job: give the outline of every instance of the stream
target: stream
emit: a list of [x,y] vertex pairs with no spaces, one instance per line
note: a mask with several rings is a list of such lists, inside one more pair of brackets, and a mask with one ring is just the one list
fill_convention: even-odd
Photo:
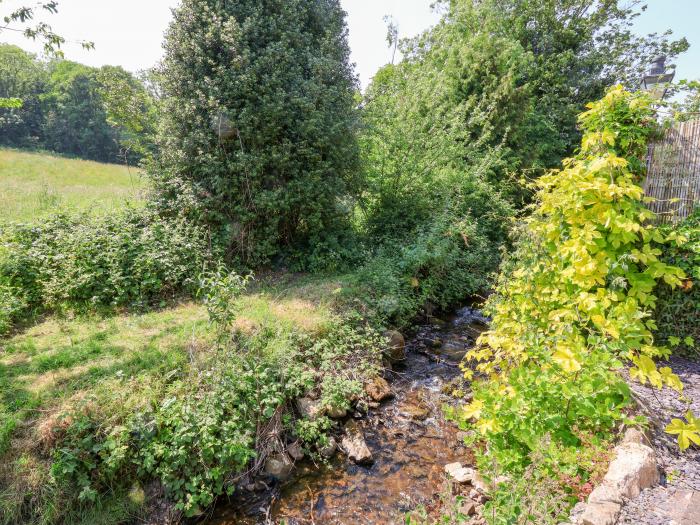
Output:
[[326,464],[315,465],[309,460],[300,461],[291,480],[283,484],[263,485],[228,502],[222,502],[206,522],[211,525],[258,525],[283,523],[288,525],[325,524],[351,525],[358,524],[395,524],[404,523],[406,513],[420,506],[428,509],[437,507],[445,487],[444,465],[456,461],[471,463],[473,458],[469,450],[463,447],[457,427],[443,418],[442,405],[455,401],[446,394],[460,378],[459,362],[488,322],[478,310],[466,306],[446,320],[434,320],[431,324],[420,327],[415,335],[406,342],[406,360],[394,366],[388,376],[394,396],[358,420],[374,459],[370,466],[352,464],[343,454],[338,454]]

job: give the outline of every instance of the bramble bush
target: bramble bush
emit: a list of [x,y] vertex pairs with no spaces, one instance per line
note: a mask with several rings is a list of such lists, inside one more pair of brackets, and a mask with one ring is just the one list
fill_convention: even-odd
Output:
[[94,217],[88,214],[60,213],[38,224],[16,224],[7,226],[2,233],[2,252],[0,256],[0,296],[3,306],[0,328],[8,329],[12,323],[34,311],[70,309],[81,310],[122,306],[150,306],[196,288],[196,278],[211,258],[206,231],[181,219],[173,218],[165,219],[146,209],[128,209],[103,217]]
[[[507,471],[521,471],[544,436],[552,439],[548,455],[553,469],[569,475],[588,476],[584,467],[565,458],[580,445],[583,433],[603,438],[619,423],[636,423],[626,415],[630,402],[629,388],[617,371],[629,363],[631,377],[659,388],[666,386],[681,390],[680,379],[667,367],[657,368],[653,359],[668,356],[671,350],[655,345],[652,333],[656,326],[652,316],[656,300],[654,289],[659,280],[677,287],[685,276],[682,269],[662,261],[659,245],[684,242],[677,232],[665,233],[647,221],[654,216],[643,205],[643,191],[639,185],[647,139],[656,129],[650,98],[645,94],[628,92],[617,85],[578,118],[584,134],[578,155],[563,162],[565,168],[540,178],[532,215],[524,223],[515,254],[500,276],[498,288],[486,307],[494,322],[467,357],[483,378],[474,382],[474,400],[453,414],[463,425],[477,428],[489,446],[480,461],[486,471],[493,460]],[[465,373],[470,379],[475,371],[465,366]]]
[[352,273],[352,299],[359,299],[367,308],[366,315],[380,324],[387,323],[403,328],[421,314],[430,314],[434,311],[445,311],[471,296],[482,292],[491,286],[491,274],[500,262],[500,248],[507,244],[507,226],[514,213],[512,207],[484,183],[468,174],[462,174],[462,181],[456,174],[451,194],[443,196],[443,201],[431,217],[411,232],[383,242],[368,255],[366,262]]

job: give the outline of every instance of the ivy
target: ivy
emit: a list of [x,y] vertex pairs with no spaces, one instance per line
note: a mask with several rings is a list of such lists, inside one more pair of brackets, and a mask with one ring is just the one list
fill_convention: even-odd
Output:
[[496,292],[486,306],[493,319],[491,329],[482,335],[477,346],[467,356],[466,376],[471,378],[475,370],[483,378],[474,384],[474,400],[456,415],[465,424],[473,425],[486,437],[489,453],[505,468],[522,466],[544,435],[563,448],[579,446],[581,431],[606,436],[618,422],[635,423],[627,415],[630,402],[629,388],[617,371],[629,365],[631,377],[658,387],[683,388],[679,378],[667,367],[658,369],[655,360],[670,355],[670,349],[655,344],[652,332],[656,327],[651,315],[656,304],[655,287],[661,281],[673,288],[682,284],[685,274],[681,269],[663,261],[661,245],[683,243],[683,237],[672,232],[665,233],[648,221],[654,217],[644,206],[644,195],[640,184],[647,141],[656,128],[650,98],[644,93],[629,93],[619,86],[610,89],[601,101],[591,104],[578,119],[584,134],[578,155],[563,161],[563,169],[551,172],[535,183],[537,192],[532,214],[523,224],[517,250],[502,272]]

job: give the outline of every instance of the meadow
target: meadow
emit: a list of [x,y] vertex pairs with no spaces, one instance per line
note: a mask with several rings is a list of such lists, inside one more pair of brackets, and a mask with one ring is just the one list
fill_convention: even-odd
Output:
[[11,149],[0,148],[0,223],[11,221],[21,222],[34,220],[55,212],[59,207],[80,210],[92,210],[99,213],[108,213],[128,202],[137,203],[141,201],[147,187],[140,170],[133,167],[60,157],[52,154],[28,152]]

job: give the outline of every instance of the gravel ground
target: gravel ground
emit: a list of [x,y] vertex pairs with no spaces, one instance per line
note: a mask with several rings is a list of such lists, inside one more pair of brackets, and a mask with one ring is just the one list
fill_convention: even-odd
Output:
[[695,521],[700,514],[700,509],[697,505],[683,516],[679,515],[681,498],[687,498],[692,491],[693,502],[698,502],[700,494],[700,449],[691,447],[681,454],[674,437],[664,433],[663,429],[672,417],[681,417],[690,408],[696,415],[700,415],[700,363],[674,356],[668,364],[684,383],[684,402],[678,394],[667,388],[661,391],[630,382],[633,391],[654,424],[652,442],[662,474],[661,485],[644,491],[635,499],[627,502],[623,507],[618,523],[628,525],[700,525],[700,521]]

